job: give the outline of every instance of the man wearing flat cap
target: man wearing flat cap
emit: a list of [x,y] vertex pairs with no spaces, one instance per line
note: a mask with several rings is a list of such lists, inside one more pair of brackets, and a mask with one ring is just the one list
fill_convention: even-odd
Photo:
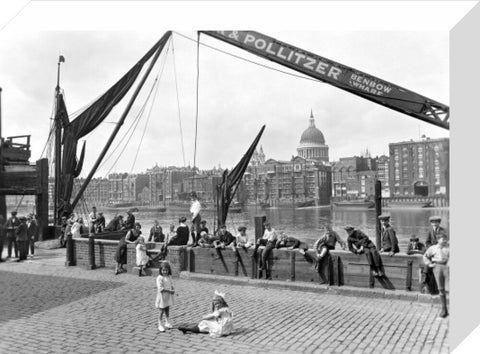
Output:
[[15,230],[16,239],[16,243],[18,247],[19,258],[18,258],[17,262],[20,262],[27,259],[27,254],[28,252],[27,248],[28,234],[27,230],[26,217],[23,216],[19,218],[19,222],[20,222],[18,226]]
[[[440,226],[441,220],[440,216],[433,215],[429,217],[429,221],[431,225],[431,227],[428,232],[425,244],[426,248],[427,249],[434,245],[436,245],[440,236],[444,236],[448,239],[447,232],[444,228]],[[421,276],[422,290],[423,293],[435,293],[436,289],[436,284],[434,275],[431,267],[425,265],[422,270]]]
[[354,228],[353,226],[348,225],[344,227],[348,235],[347,240],[348,249],[353,253],[359,255],[364,253],[366,257],[373,275],[376,277],[380,277],[384,276],[382,268],[383,268],[380,255],[372,241],[368,237],[366,234],[361,231]]
[[419,254],[423,255],[424,254],[426,249],[424,244],[421,242],[419,242],[419,238],[415,235],[410,236],[410,241],[407,248],[407,255]]
[[391,227],[390,222],[390,215],[383,214],[378,217],[382,225],[381,240],[381,247],[380,252],[388,253],[389,256],[393,256],[394,254],[399,252],[398,239],[397,239],[395,230]]
[[426,241],[425,244],[427,249],[431,246],[437,244],[437,239],[440,234],[444,235],[448,237],[447,231],[442,227],[440,225],[441,221],[441,217],[437,216],[430,216],[429,220],[431,227],[427,235]]
[[18,217],[17,216],[17,211],[12,211],[11,213],[11,217],[7,219],[6,226],[7,249],[7,258],[11,258],[12,251],[12,247],[14,247],[14,249],[15,257],[18,258],[18,246],[16,242],[16,237],[15,232],[16,228],[20,225],[20,221]]

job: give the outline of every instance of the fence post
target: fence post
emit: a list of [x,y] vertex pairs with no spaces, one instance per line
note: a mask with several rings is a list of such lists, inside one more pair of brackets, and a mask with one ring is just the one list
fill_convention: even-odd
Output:
[[[266,216],[255,216],[254,220],[255,232],[255,245],[260,238],[262,238],[264,230],[264,224],[266,220]],[[252,274],[251,278],[254,279],[258,277],[258,259],[260,258],[259,251],[260,250],[257,250],[257,254],[253,253],[252,256]]]
[[72,235],[70,234],[69,233],[66,237],[66,259],[65,266],[71,266],[75,265],[75,263],[73,258],[74,251]]
[[95,239],[95,235],[92,233],[89,234],[88,243],[88,263],[87,268],[88,270],[92,270],[96,268],[95,261],[95,249],[94,245]]

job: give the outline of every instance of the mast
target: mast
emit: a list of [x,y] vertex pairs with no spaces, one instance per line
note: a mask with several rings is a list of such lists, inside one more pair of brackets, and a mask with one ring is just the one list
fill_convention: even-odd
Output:
[[123,113],[111,134],[107,142],[96,161],[89,174],[80,188],[71,206],[72,210],[74,209],[88,185],[99,166],[101,162],[106,154],[110,146],[124,122],[139,93],[157,60],[164,47],[164,46],[171,34],[169,30],[160,40],[162,43],[160,47],[156,49],[155,54],[150,63],[150,64],[129,101]]
[[54,151],[55,162],[54,185],[54,225],[59,224],[58,213],[59,200],[61,193],[60,189],[61,167],[61,146],[62,126],[61,115],[57,113],[60,106],[60,64],[65,61],[63,56],[60,54],[57,66],[57,83],[55,91],[56,95],[55,106],[56,107],[54,121],[55,142]]

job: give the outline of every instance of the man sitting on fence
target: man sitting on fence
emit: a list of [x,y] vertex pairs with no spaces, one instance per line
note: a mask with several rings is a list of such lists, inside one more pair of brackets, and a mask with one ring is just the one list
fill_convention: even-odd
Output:
[[341,245],[342,249],[346,249],[346,244],[340,237],[332,228],[330,224],[325,226],[326,231],[323,236],[316,241],[313,247],[316,252],[317,256],[316,269],[321,279],[320,284],[325,284],[329,282],[330,267],[331,259],[330,250],[334,250],[337,242]]
[[368,262],[372,271],[374,276],[382,277],[384,274],[382,268],[382,264],[380,255],[372,241],[361,231],[356,229],[352,226],[347,226],[343,229],[345,229],[348,235],[347,242],[349,250],[353,253],[358,254],[365,254]]

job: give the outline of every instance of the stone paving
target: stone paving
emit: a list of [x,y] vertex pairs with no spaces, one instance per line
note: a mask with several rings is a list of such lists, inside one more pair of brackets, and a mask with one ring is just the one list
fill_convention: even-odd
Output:
[[236,333],[230,336],[214,339],[204,334],[184,334],[174,329],[160,334],[157,329],[157,315],[154,303],[156,294],[155,277],[139,277],[128,273],[115,276],[112,269],[87,270],[82,267],[64,267],[64,250],[42,251],[32,260],[20,263],[10,261],[0,264],[0,353],[223,353],[448,353],[448,319],[438,319],[439,305],[399,300],[337,295],[307,291],[195,280],[181,278],[174,279],[176,287],[175,305],[171,309],[171,321],[174,325],[198,323],[202,315],[211,312],[211,301],[215,288],[226,293],[226,299],[235,316]]

